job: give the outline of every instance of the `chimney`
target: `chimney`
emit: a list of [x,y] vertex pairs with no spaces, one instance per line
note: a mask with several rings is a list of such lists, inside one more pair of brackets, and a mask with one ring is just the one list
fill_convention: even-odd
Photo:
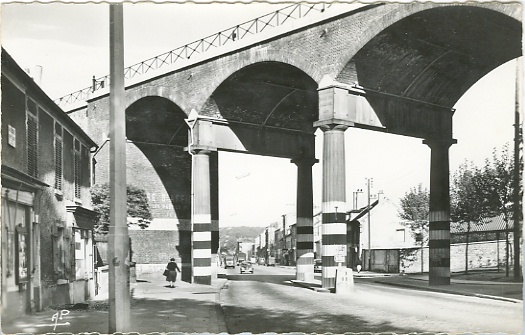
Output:
[[36,65],[31,68],[26,68],[25,70],[28,75],[34,80],[37,85],[41,86],[43,70],[43,67],[39,65]]

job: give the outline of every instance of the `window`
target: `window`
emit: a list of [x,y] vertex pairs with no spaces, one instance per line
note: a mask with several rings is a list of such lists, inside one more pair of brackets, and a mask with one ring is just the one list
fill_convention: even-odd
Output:
[[8,143],[11,147],[15,148],[16,146],[16,130],[13,126],[9,125],[8,126]]
[[27,230],[21,224],[16,227],[15,244],[15,276],[17,284],[27,282],[27,276],[28,272],[27,265]]
[[75,259],[75,275],[76,279],[85,278],[85,275],[88,270],[86,267],[87,265],[85,261],[86,245],[87,240],[85,238],[86,233],[82,230],[78,229],[74,229]]
[[81,147],[80,143],[76,138],[74,141],[74,178],[75,198],[77,199],[81,199]]
[[27,160],[28,174],[33,177],[37,177],[38,175],[37,163],[38,155],[38,127],[37,108],[35,102],[28,98],[27,103]]
[[54,189],[62,191],[63,173],[63,168],[62,170],[63,162],[63,131],[62,127],[59,123],[55,122],[55,142],[54,140],[55,146],[55,180]]

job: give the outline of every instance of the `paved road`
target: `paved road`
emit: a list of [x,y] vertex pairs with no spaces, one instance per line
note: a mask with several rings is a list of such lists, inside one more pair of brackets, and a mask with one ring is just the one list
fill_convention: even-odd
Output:
[[250,332],[254,333],[273,332],[281,333],[290,332],[320,333],[329,332],[335,333],[354,332],[395,332],[399,333],[416,332],[444,332],[448,333],[473,332],[521,334],[523,314],[522,304],[472,297],[453,295],[435,292],[418,291],[381,285],[370,281],[357,281],[352,296],[321,293],[295,286],[288,281],[295,278],[295,271],[292,269],[255,266],[255,273],[239,275],[238,268],[226,270],[228,281],[226,286],[221,292],[221,301],[226,324],[229,333]]

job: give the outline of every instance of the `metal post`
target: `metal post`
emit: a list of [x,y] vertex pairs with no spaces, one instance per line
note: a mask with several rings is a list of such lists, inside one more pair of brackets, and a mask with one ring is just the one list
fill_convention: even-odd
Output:
[[110,8],[110,74],[111,78],[110,85],[110,223],[108,240],[109,286],[109,333],[128,331],[130,320],[129,268],[127,258],[129,247],[129,241],[127,223],[126,157],[125,136],[125,102],[124,79],[123,22],[123,3],[111,3]]
[[368,225],[368,271],[371,271],[371,233],[370,214],[370,187],[371,179],[367,178],[368,201],[368,211],[367,215]]
[[424,272],[424,256],[423,254],[424,250],[423,243],[423,239],[421,242],[421,274],[425,273]]
[[521,59],[517,59],[516,64],[516,83],[515,114],[514,131],[515,129],[514,138],[514,174],[513,179],[514,187],[513,191],[514,205],[513,211],[514,231],[514,279],[518,281],[521,277],[520,256],[520,229],[519,218],[521,209],[519,208],[520,196],[520,180],[519,162],[520,140],[520,115],[522,91],[522,78],[523,72]]
[[30,219],[26,219],[25,225],[27,230],[26,239],[26,256],[27,278],[26,291],[27,295],[26,296],[27,312],[32,315],[33,310],[32,306],[33,302],[32,296],[33,292],[33,284],[32,282],[33,278],[32,274],[33,262],[32,258],[33,248],[32,244],[34,237],[32,232],[33,222],[33,217],[31,214]]

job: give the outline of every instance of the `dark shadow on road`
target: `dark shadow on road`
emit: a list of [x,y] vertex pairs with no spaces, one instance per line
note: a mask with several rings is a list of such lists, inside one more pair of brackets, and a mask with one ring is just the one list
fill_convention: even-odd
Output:
[[277,284],[289,286],[294,285],[289,281],[295,279],[295,275],[268,275],[248,274],[244,274],[232,275],[228,274],[226,279],[233,281],[254,281],[258,282],[267,283]]
[[[196,299],[177,298],[177,290],[174,289],[172,299],[150,299],[144,298],[132,299],[131,305],[130,332],[146,333],[155,332],[180,332],[191,333],[195,332],[192,327],[204,327],[203,332],[208,329],[213,333],[220,333],[207,326],[212,321],[216,327],[216,322],[210,319],[210,314],[217,313],[218,305],[213,302]],[[84,309],[80,310],[73,310],[61,319],[60,323],[70,323],[66,325],[58,325],[54,331],[54,322],[50,321],[56,310],[48,309],[29,316],[25,316],[8,322],[2,321],[2,333],[9,334],[32,333],[30,334],[69,333],[76,334],[89,332],[108,333],[108,313],[107,305],[105,310]]]
[[258,334],[267,332],[284,333],[296,332],[311,333],[330,333],[341,334],[349,332],[364,332],[377,333],[384,332],[409,333],[422,332],[416,328],[410,328],[404,329],[392,326],[390,322],[372,323],[362,318],[356,316],[344,314],[338,314],[337,311],[329,311],[325,313],[319,313],[313,314],[308,312],[309,310],[307,305],[302,311],[280,310],[272,309],[270,305],[268,308],[248,308],[225,305],[222,308],[229,334],[236,334],[244,332],[250,332],[254,334]]

